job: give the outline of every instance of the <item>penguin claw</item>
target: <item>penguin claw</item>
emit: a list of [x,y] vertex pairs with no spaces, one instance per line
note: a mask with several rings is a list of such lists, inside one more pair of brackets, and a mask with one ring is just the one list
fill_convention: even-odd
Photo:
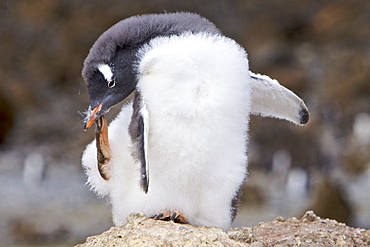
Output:
[[183,214],[182,214],[177,211],[172,211],[174,212],[167,212],[159,213],[150,218],[152,218],[156,220],[171,221],[176,222],[174,223],[179,223],[184,224],[188,223],[188,222]]
[[111,165],[110,167],[111,153],[108,137],[108,126],[106,120],[104,116],[100,116],[96,121],[96,129],[95,133],[96,137],[97,157],[98,169],[101,176],[104,180],[109,180],[111,176],[110,171]]
[[169,221],[171,219],[170,215],[171,217],[170,213],[166,212],[165,213],[161,213],[157,214],[154,216],[153,215],[153,219],[158,220]]
[[171,216],[171,220],[177,223],[181,223],[184,224],[188,223],[188,222],[183,214],[179,213],[178,211],[174,211]]

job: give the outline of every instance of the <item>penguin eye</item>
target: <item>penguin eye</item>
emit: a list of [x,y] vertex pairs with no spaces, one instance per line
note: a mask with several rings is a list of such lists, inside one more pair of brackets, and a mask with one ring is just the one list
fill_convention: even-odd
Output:
[[109,88],[113,88],[115,85],[115,80],[114,79],[108,82],[108,86]]

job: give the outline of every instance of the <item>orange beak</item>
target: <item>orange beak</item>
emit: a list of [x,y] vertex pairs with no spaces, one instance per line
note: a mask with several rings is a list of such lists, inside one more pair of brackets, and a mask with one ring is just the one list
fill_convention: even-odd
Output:
[[84,129],[85,131],[89,129],[96,120],[97,118],[97,113],[101,110],[102,104],[101,102],[99,105],[92,110],[85,120],[84,125]]

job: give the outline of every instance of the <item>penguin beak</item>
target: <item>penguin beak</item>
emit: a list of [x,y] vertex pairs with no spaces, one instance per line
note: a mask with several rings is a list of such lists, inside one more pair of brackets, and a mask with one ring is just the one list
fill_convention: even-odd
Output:
[[103,102],[96,107],[92,110],[89,110],[89,112],[86,117],[84,121],[84,131],[88,130],[92,125],[98,118],[100,116],[100,112],[102,107]]

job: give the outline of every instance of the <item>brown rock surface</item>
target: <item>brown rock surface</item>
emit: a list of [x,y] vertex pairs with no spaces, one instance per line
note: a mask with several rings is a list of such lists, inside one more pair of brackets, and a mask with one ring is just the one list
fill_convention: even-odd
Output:
[[308,211],[300,220],[293,218],[285,220],[279,217],[270,222],[261,223],[254,227],[244,227],[240,229],[236,228],[225,232],[218,228],[210,228],[161,221],[146,218],[144,214],[130,214],[127,224],[121,227],[113,227],[100,235],[88,237],[85,243],[76,245],[76,247],[115,246],[255,246],[331,246],[370,246],[370,230],[349,227],[334,220],[326,219],[322,219],[314,214],[312,211]]

